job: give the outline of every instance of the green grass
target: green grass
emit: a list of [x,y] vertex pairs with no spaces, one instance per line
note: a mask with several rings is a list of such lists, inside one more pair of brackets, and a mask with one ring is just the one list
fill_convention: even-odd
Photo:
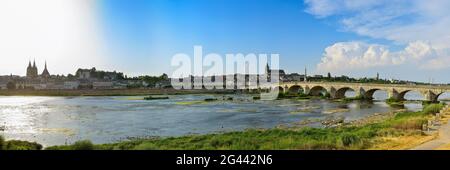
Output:
[[425,105],[425,106],[423,110],[424,113],[428,114],[432,114],[439,113],[441,109],[442,110],[445,106],[445,104],[444,103],[441,103],[437,104],[431,104]]
[[[238,149],[247,150],[274,149],[360,149],[366,147],[368,141],[358,136],[365,132],[358,129],[327,129],[305,128],[300,130],[286,130],[282,129],[260,130],[248,130],[240,132],[233,132],[220,134],[198,135],[179,137],[164,138],[143,140],[138,140],[109,144],[95,145],[95,149],[104,150],[102,149],[113,150],[151,150],[156,149],[171,150],[175,149],[188,150],[234,150]],[[46,148],[51,150],[68,149],[78,149],[73,145],[65,145]]]
[[358,100],[363,100],[364,99],[363,96],[359,95],[358,96],[352,97],[346,97],[340,100],[342,102],[346,103]]
[[385,101],[388,105],[393,106],[400,106],[404,105],[404,102],[400,100],[393,98],[389,98]]
[[43,148],[42,145],[39,144],[35,142],[31,142],[15,140],[5,141],[4,137],[2,136],[0,136],[0,150],[40,150]]
[[[92,145],[92,142],[88,140],[81,140],[83,141],[78,141],[71,145],[58,146],[57,149],[58,150],[94,150],[95,147],[93,143]],[[55,147],[53,147],[49,147],[45,149],[51,149]]]

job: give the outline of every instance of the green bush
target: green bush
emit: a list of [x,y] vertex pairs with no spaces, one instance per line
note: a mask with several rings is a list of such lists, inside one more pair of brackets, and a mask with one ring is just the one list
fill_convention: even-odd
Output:
[[427,114],[432,114],[439,113],[441,109],[444,109],[442,108],[446,106],[443,104],[430,104],[426,106],[425,107],[423,110],[424,113]]
[[286,96],[286,94],[285,93],[281,93],[281,91],[278,95],[278,99],[285,98]]
[[299,92],[298,97],[308,97],[310,96],[302,92]]
[[409,119],[397,121],[392,124],[392,127],[396,129],[403,130],[420,130],[422,129],[422,125],[426,123],[427,121],[428,120],[424,118],[420,119],[416,118],[414,119]]
[[345,133],[347,134],[343,134],[340,138],[341,141],[343,145],[344,146],[348,147],[349,146],[357,145],[361,143],[361,139],[356,135],[355,134]]
[[93,150],[94,148],[94,146],[91,141],[87,140],[81,140],[83,141],[78,141],[73,144],[71,148],[73,150]]
[[324,94],[324,97],[329,98],[331,97],[331,94],[327,92]]
[[5,141],[4,144],[3,149],[8,150],[41,150],[43,148],[42,145],[39,144],[35,142],[22,141],[16,140]]
[[395,102],[400,102],[400,100],[396,99],[391,97],[391,98],[386,99],[386,102],[390,103]]
[[2,136],[0,136],[0,150],[3,150],[5,143],[4,137]]
[[395,107],[396,106],[403,106],[404,104],[405,103],[401,100],[393,98],[387,98],[385,102],[391,106]]

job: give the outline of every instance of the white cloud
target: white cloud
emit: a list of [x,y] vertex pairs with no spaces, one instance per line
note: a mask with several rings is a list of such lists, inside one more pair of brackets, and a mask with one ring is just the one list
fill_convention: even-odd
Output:
[[447,9],[450,5],[450,1],[446,0],[431,0],[427,1],[419,0],[329,0],[304,0],[307,7],[307,12],[320,18],[324,18],[332,16],[337,17],[344,30],[354,32],[360,35],[376,38],[381,38],[394,41],[399,43],[406,44],[415,41],[425,41],[430,42],[435,48],[450,48],[450,31],[447,30],[450,28],[450,10]]
[[417,41],[409,44],[404,50],[392,52],[385,46],[376,44],[369,44],[362,42],[340,42],[326,48],[320,63],[317,65],[317,69],[323,72],[333,71],[334,72],[343,72],[351,70],[360,70],[378,67],[392,66],[406,64],[416,66],[421,69],[442,69],[450,67],[450,50],[436,49],[429,44],[421,41]]
[[11,73],[15,74],[24,75],[28,60],[36,59],[40,72],[43,68],[44,60],[47,60],[50,73],[74,73],[78,67],[84,67],[101,66],[105,65],[101,46],[102,42],[100,34],[98,30],[99,26],[97,21],[95,1],[86,0],[3,0],[0,3],[0,74],[7,74]]
[[450,68],[450,22],[450,1],[446,0],[431,0],[427,1],[419,0],[369,0],[365,1],[355,0],[304,0],[307,7],[306,12],[310,13],[318,18],[323,19],[328,17],[337,18],[342,30],[353,32],[360,35],[375,38],[390,40],[402,45],[406,45],[405,49],[395,52],[390,52],[386,46],[374,44],[367,44],[359,42],[347,42],[337,43],[327,48],[320,64],[318,64],[318,69],[339,70],[363,69],[384,66],[405,64],[422,69],[446,69]]

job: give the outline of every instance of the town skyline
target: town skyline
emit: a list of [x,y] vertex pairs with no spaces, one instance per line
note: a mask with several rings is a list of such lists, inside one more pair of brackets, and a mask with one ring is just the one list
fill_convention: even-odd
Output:
[[[168,73],[163,73],[159,75],[143,74],[133,76],[119,70],[107,70],[95,67],[95,66],[83,68],[79,67],[72,72],[65,74],[51,74],[47,66],[47,60],[44,61],[44,68],[41,72],[37,63],[36,65],[36,59],[28,60],[28,65],[24,74],[17,75],[11,74],[1,74],[0,72],[0,77],[18,77],[36,79],[46,79],[46,80],[57,77],[60,78],[70,77],[80,78],[80,71],[98,71],[117,74],[126,79],[130,78],[135,79],[141,77],[157,77],[162,75],[168,78],[174,78],[166,74]],[[281,68],[275,70],[280,77],[280,82],[287,81],[296,81],[301,82],[305,81],[305,75],[315,81],[325,78],[332,79],[330,78],[339,79],[349,79],[350,81],[363,80],[382,80],[387,82],[396,83],[409,83],[432,84],[450,84],[450,83],[438,83],[431,79],[427,82],[416,81],[404,79],[396,79],[379,76],[381,75],[378,71],[375,75],[369,75],[361,77],[352,77],[344,74],[340,75],[336,75],[330,72],[326,74],[320,74],[308,73],[308,68],[305,66],[303,72],[288,72]],[[263,75],[270,75],[271,69],[268,62],[266,64]],[[212,77],[207,75],[199,76],[195,76],[191,73],[187,73],[185,78],[190,77]],[[235,75],[248,75],[248,74],[236,72]],[[231,74],[223,74],[221,75],[214,75],[215,76],[227,76]],[[205,72],[208,70],[204,70]]]

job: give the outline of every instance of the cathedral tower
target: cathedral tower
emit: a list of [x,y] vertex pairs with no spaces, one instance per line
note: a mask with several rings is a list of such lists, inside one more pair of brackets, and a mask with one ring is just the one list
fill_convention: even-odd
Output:
[[31,61],[29,61],[29,64],[27,68],[27,75],[26,73],[27,78],[37,78],[38,76],[38,71],[34,60],[33,65],[31,65]]

